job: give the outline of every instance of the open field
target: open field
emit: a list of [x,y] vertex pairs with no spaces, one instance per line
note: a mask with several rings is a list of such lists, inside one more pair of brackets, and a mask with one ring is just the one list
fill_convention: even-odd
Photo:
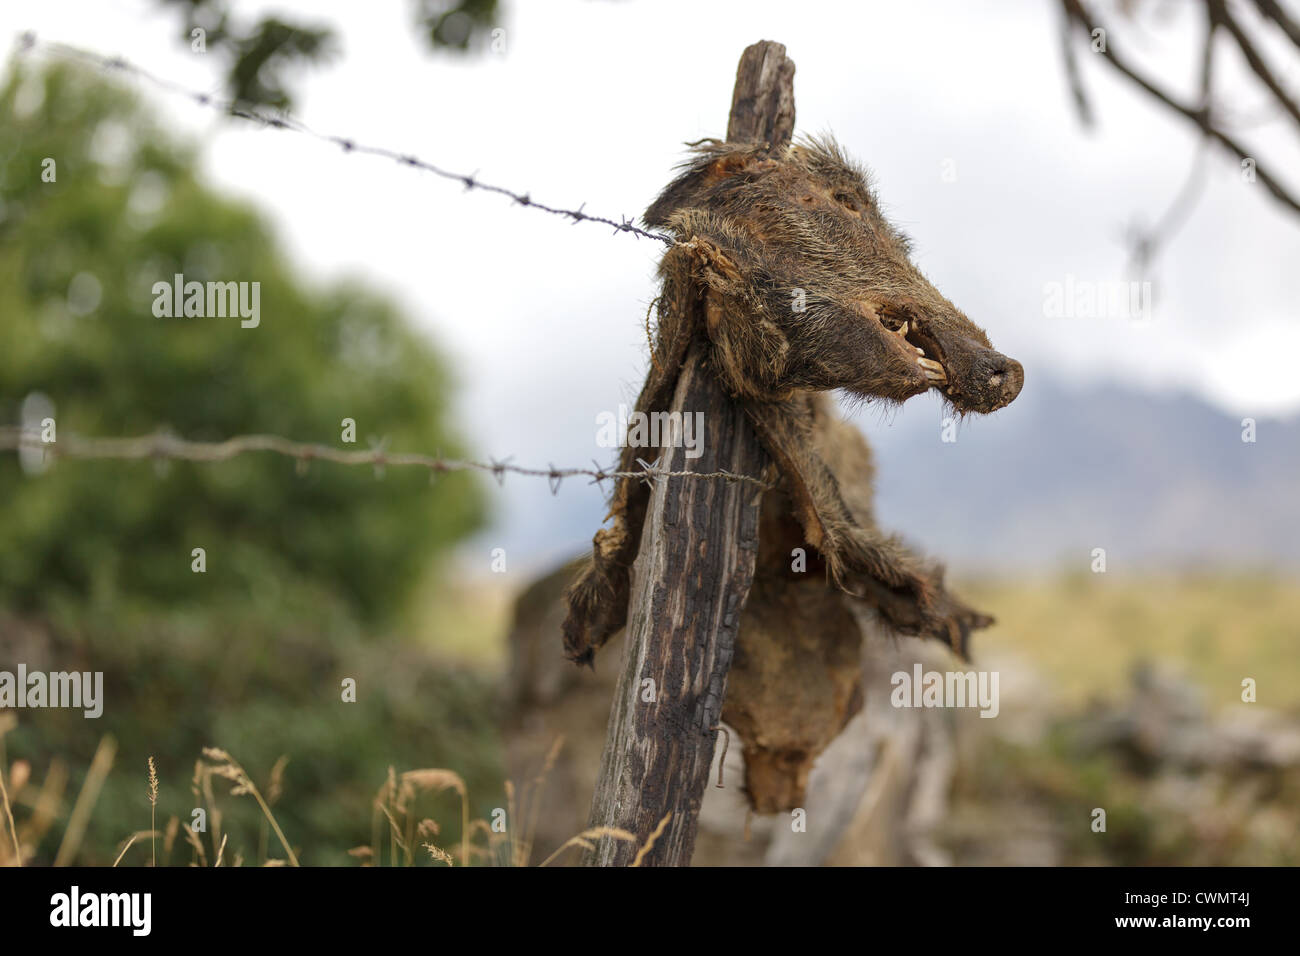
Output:
[[1242,678],[1256,679],[1260,704],[1277,709],[1300,708],[1300,578],[1244,573],[1236,574],[1123,577],[1116,574],[1082,574],[1029,581],[966,582],[960,591],[998,618],[998,625],[977,637],[975,651],[1012,651],[1035,665],[1051,681],[1062,705],[1080,704],[1092,697],[1111,699],[1127,685],[1133,665],[1145,660],[1174,664],[1204,690],[1212,707],[1240,702]]
[[[383,861],[434,862],[434,858],[393,847],[385,820],[372,820],[374,795],[390,762],[396,773],[443,766],[469,781],[468,807],[476,820],[507,804],[501,756],[509,742],[497,722],[496,690],[509,657],[506,636],[511,617],[511,575],[426,589],[393,633],[380,639],[339,633],[324,644],[267,619],[256,642],[268,650],[250,672],[231,675],[200,646],[224,631],[218,623],[123,619],[119,624],[141,635],[121,645],[120,662],[105,658],[112,644],[100,624],[93,641],[118,702],[99,727],[55,713],[21,713],[0,746],[20,831],[39,815],[38,862],[53,862],[87,779],[97,777],[98,793],[78,823],[76,862],[107,864],[150,818],[143,781],[146,758],[154,757],[164,776],[156,826],[191,812],[189,774],[201,745],[226,744],[261,787],[275,790],[274,812],[303,862],[335,865],[369,861],[354,848],[367,845]],[[1087,574],[1024,581],[966,580],[958,590],[1000,620],[975,641],[975,663],[1004,669],[1004,712],[994,739],[966,749],[956,788],[953,842],[959,862],[997,859],[998,832],[1024,810],[1047,822],[1065,858],[1102,863],[1204,859],[1206,826],[1230,831],[1208,862],[1252,862],[1255,848],[1289,818],[1276,798],[1296,785],[1286,776],[1252,786],[1249,804],[1237,807],[1245,791],[1220,775],[1204,785],[1201,829],[1154,809],[1168,781],[1104,753],[1080,755],[1073,740],[1077,722],[1093,703],[1114,709],[1133,699],[1133,667],[1146,661],[1181,675],[1217,714],[1242,714],[1241,679],[1257,680],[1260,711],[1300,711],[1300,580],[1244,574],[1125,577]],[[257,807],[248,801],[220,798],[226,812],[226,864],[286,857]],[[363,710],[347,711],[296,684],[291,668],[314,643],[312,671],[362,674]],[[148,668],[163,667],[168,686],[206,685],[211,692],[198,712],[179,722],[152,705],[133,708],[131,688],[151,686]],[[1103,853],[1085,837],[1063,837],[1059,822],[1102,803],[1113,806],[1125,839]],[[460,802],[453,793],[434,794],[424,810],[439,818],[439,846],[459,857]],[[78,628],[48,623],[28,628],[8,619],[9,637],[72,647],[81,643]],[[296,694],[293,719],[267,712],[253,689]],[[88,774],[103,730],[116,736],[116,759]],[[195,855],[173,833],[166,856],[173,864]],[[145,863],[150,855],[139,840],[122,865]],[[1297,856],[1293,841],[1274,841],[1281,860]],[[1013,739],[1034,725],[1027,742]],[[221,849],[207,846],[209,864]],[[598,667],[618,667],[613,656]]]
[[[1048,679],[1061,706],[1070,707],[1095,698],[1108,699],[1127,686],[1133,665],[1146,660],[1173,664],[1204,689],[1212,706],[1240,702],[1241,678],[1252,677],[1258,682],[1260,704],[1279,709],[1300,708],[1300,576],[1244,572],[1172,575],[1064,574],[1019,580],[956,578],[956,591],[998,619],[996,626],[975,635],[974,657],[1011,653],[1031,664]],[[411,611],[412,628],[422,644],[463,663],[492,670],[504,666],[515,576],[489,576],[428,591]]]

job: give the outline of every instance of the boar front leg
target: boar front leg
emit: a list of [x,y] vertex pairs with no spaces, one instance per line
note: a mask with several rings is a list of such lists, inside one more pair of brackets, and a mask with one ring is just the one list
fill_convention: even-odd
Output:
[[[638,552],[649,496],[649,487],[637,478],[624,477],[616,479],[605,526],[594,534],[592,551],[565,594],[568,608],[563,630],[566,657],[577,663],[593,666],[594,653],[627,623],[630,570]],[[667,410],[672,401],[682,362],[699,323],[702,292],[691,278],[696,256],[689,248],[679,246],[669,250],[660,266],[663,282],[659,305],[659,329],[648,375],[635,409],[646,414]],[[625,446],[620,453],[618,471],[637,471],[637,458],[652,460],[659,454],[656,449]]]
[[[875,607],[888,627],[899,633],[931,636],[943,641],[961,656],[967,656],[970,631],[992,624],[992,618],[972,609],[945,589],[942,567],[927,563],[910,551],[897,537],[880,531],[870,511],[870,464],[864,438],[855,429],[833,419],[825,397],[802,392],[783,402],[745,403],[750,419],[781,472],[783,485],[808,545],[820,551],[834,583],[848,594]],[[862,465],[851,470],[843,466],[855,464],[855,457]],[[839,474],[832,466],[832,461],[842,466]]]

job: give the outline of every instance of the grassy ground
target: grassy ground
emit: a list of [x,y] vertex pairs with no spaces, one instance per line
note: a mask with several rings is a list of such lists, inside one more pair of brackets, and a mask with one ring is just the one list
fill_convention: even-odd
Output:
[[1143,659],[1174,662],[1203,688],[1212,707],[1240,702],[1242,678],[1256,679],[1260,705],[1288,711],[1300,706],[1300,579],[1257,574],[1122,577],[1118,574],[1086,574],[1025,581],[977,581],[964,583],[959,591],[981,609],[990,610],[999,623],[976,637],[976,651],[1011,651],[1032,663],[1052,681],[1063,705],[1080,704],[1093,697],[1112,699],[1127,686],[1132,666]]
[[[1260,703],[1277,710],[1300,707],[1300,577],[1245,573],[1123,576],[1116,573],[1045,576],[1028,579],[969,579],[956,582],[956,591],[976,606],[997,616],[998,624],[975,637],[975,651],[998,655],[1009,651],[1049,677],[1062,706],[1076,706],[1093,698],[1112,699],[1127,687],[1133,666],[1144,659],[1174,662],[1205,689],[1212,706],[1239,702],[1243,677],[1257,680]],[[504,666],[512,598],[521,585],[513,576],[484,576],[478,580],[423,588],[421,601],[411,609],[411,631],[420,643],[445,657],[494,671]]]
[[[266,793],[298,856],[308,863],[355,863],[348,849],[371,847],[365,862],[434,862],[422,849],[426,814],[442,824],[436,845],[459,859],[463,809],[455,790],[468,786],[471,819],[483,818],[506,801],[498,774],[501,732],[494,722],[494,687],[504,667],[516,574],[426,588],[396,635],[383,640],[315,623],[305,606],[282,621],[208,620],[190,627],[184,619],[102,624],[87,638],[74,627],[52,627],[46,640],[69,643],[59,660],[84,643],[107,672],[112,709],[89,735],[84,721],[57,713],[23,714],[0,734],[0,765],[9,764],[9,793],[21,825],[45,821],[30,837],[35,862],[50,863],[66,840],[76,796],[93,776],[100,731],[117,739],[116,758],[96,783],[75,862],[110,864],[133,831],[189,818],[191,808],[210,804],[189,780],[200,745],[228,746]],[[1256,678],[1262,708],[1300,710],[1300,579],[1245,574],[1127,577],[1111,574],[961,582],[959,592],[1000,620],[975,643],[977,659],[1020,661],[1054,714],[1069,715],[1092,699],[1117,700],[1127,694],[1133,665],[1145,659],[1174,664],[1204,689],[1212,707],[1240,706],[1241,679]],[[1101,854],[1085,825],[1066,858],[1086,862],[1265,862],[1264,846],[1280,860],[1300,860],[1294,837],[1277,837],[1297,822],[1284,809],[1297,783],[1289,776],[1271,780],[1241,808],[1241,787],[1211,780],[1197,787],[1207,806],[1195,826],[1162,804],[1161,784],[1104,757],[1083,757],[1055,734],[1035,745],[995,744],[964,777],[957,800],[974,822],[970,832],[988,842],[992,819],[1025,820],[1009,803],[1028,805],[1049,821],[1084,819],[1092,806],[1112,807],[1115,837]],[[225,859],[253,863],[288,856],[254,801],[226,796],[217,788],[231,838]],[[144,797],[144,767],[155,756],[162,781],[156,822]],[[358,676],[360,704],[339,704],[340,674]],[[142,864],[155,848],[143,838],[127,852],[123,865]],[[165,856],[173,863],[193,856],[173,829]],[[387,787],[391,817],[375,816],[376,788]],[[209,836],[208,865],[222,850]],[[475,839],[483,846],[488,835],[476,824]],[[109,631],[132,639],[110,642]]]
[[[1088,745],[1088,702],[1132,702],[1134,665],[1146,661],[1179,673],[1200,689],[1216,720],[1263,715],[1265,710],[1300,713],[1300,580],[1244,574],[1128,577],[1089,574],[1028,581],[967,582],[960,592],[998,617],[999,624],[979,636],[975,652],[1000,667],[1003,660],[1027,668],[1032,680],[1018,684],[1021,708],[1003,730],[1022,730],[1030,722],[1045,730],[1044,736],[985,733],[972,749],[958,779],[948,834],[958,859],[970,863],[1063,863],[1077,865],[1296,865],[1300,860],[1300,772],[1233,765],[1191,766]],[[1241,701],[1243,678],[1257,681],[1259,711]],[[1108,829],[1101,834],[1091,827],[1096,807],[1106,809]]]

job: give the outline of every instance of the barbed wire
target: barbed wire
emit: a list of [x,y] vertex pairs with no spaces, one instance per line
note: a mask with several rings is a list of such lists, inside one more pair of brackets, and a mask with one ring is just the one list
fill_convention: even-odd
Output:
[[[344,450],[324,445],[299,442],[275,435],[240,435],[218,442],[188,441],[166,431],[133,437],[87,438],[76,436],[45,442],[37,429],[0,425],[0,451],[40,450],[49,456],[73,459],[222,461],[252,452],[267,452],[295,459],[301,469],[315,459],[339,464],[425,468],[431,473],[475,470],[492,474],[501,484],[506,474],[548,478],[553,495],[566,477],[589,477],[593,484],[608,479],[631,478],[649,482],[656,478],[682,478],[746,482],[767,490],[775,486],[763,479],[722,470],[712,472],[668,471],[661,466],[662,457],[651,463],[638,459],[638,470],[606,469],[593,461],[594,468],[527,468],[505,461],[456,460],[422,454],[388,452],[382,445],[368,450]],[[377,156],[457,182],[469,190],[475,189],[508,197],[517,204],[580,222],[591,222],[672,246],[680,243],[669,235],[639,228],[625,216],[618,220],[586,212],[584,203],[577,209],[563,209],[536,201],[530,195],[481,180],[474,174],[462,174],[446,170],[411,154],[359,142],[353,138],[321,133],[283,111],[268,112],[205,92],[194,90],[159,76],[120,57],[111,57],[62,43],[38,40],[30,31],[19,38],[19,52],[25,54],[37,48],[57,56],[136,77],[166,91],[266,128],[295,132],[342,147],[345,152]]]
[[632,219],[622,215],[618,220],[585,211],[585,202],[576,209],[559,208],[534,200],[528,192],[520,192],[479,179],[477,173],[467,174],[447,170],[413,155],[388,148],[363,144],[354,138],[318,132],[285,111],[269,112],[247,104],[192,89],[152,73],[119,56],[107,56],[59,42],[39,40],[33,32],[26,32],[19,37],[19,51],[22,55],[38,49],[66,59],[77,60],[110,72],[119,72],[145,81],[163,90],[192,100],[198,104],[256,124],[264,128],[295,132],[341,147],[345,153],[371,155],[391,160],[401,165],[431,173],[441,178],[461,183],[468,190],[476,190],[505,196],[517,204],[569,219],[574,224],[588,222],[611,226],[613,230],[659,241],[671,247],[679,243],[673,236],[637,227]]
[[345,450],[325,445],[299,442],[274,435],[240,435],[218,442],[188,441],[166,431],[132,437],[90,438],[71,436],[46,442],[37,427],[0,426],[0,451],[40,450],[57,458],[113,460],[179,460],[215,463],[253,452],[268,452],[297,460],[300,469],[317,460],[352,466],[369,465],[379,469],[390,466],[425,468],[432,475],[447,472],[473,470],[490,473],[502,484],[506,474],[548,478],[552,494],[557,494],[563,478],[588,476],[594,484],[608,479],[631,478],[650,482],[657,478],[684,478],[749,483],[766,490],[775,487],[763,479],[724,470],[710,472],[670,471],[661,466],[662,456],[651,463],[638,459],[639,470],[606,469],[593,461],[594,468],[530,468],[511,464],[510,460],[482,462],[387,451],[382,442],[368,450]]

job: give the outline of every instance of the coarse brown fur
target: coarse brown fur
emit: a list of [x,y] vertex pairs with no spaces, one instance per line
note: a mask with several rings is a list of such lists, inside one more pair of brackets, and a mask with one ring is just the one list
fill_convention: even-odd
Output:
[[[636,409],[647,414],[668,409],[686,349],[697,335],[707,339],[709,366],[743,407],[780,474],[779,487],[765,494],[753,591],[738,631],[738,667],[748,631],[780,634],[781,622],[755,620],[756,612],[786,617],[795,632],[802,605],[818,618],[827,599],[865,601],[892,632],[936,637],[965,657],[970,632],[993,622],[946,591],[941,566],[924,561],[877,527],[872,506],[873,466],[863,434],[839,418],[827,393],[838,388],[860,398],[900,402],[935,386],[957,413],[994,411],[1015,399],[1024,380],[1022,367],[993,350],[986,334],[938,292],[910,261],[908,240],[883,217],[868,178],[830,139],[815,139],[784,147],[708,142],[646,212],[645,221],[678,239],[660,262],[662,285],[653,362]],[[649,494],[644,482],[622,478],[614,489],[607,526],[597,531],[591,558],[568,591],[569,612],[564,625],[566,653],[577,662],[590,662],[598,648],[626,622],[630,568],[638,550]],[[849,688],[835,692],[839,727],[858,706]],[[619,469],[635,470],[637,458],[654,458],[654,450],[625,447]],[[806,572],[791,570],[796,548],[807,554]],[[797,746],[806,757],[829,741]]]

